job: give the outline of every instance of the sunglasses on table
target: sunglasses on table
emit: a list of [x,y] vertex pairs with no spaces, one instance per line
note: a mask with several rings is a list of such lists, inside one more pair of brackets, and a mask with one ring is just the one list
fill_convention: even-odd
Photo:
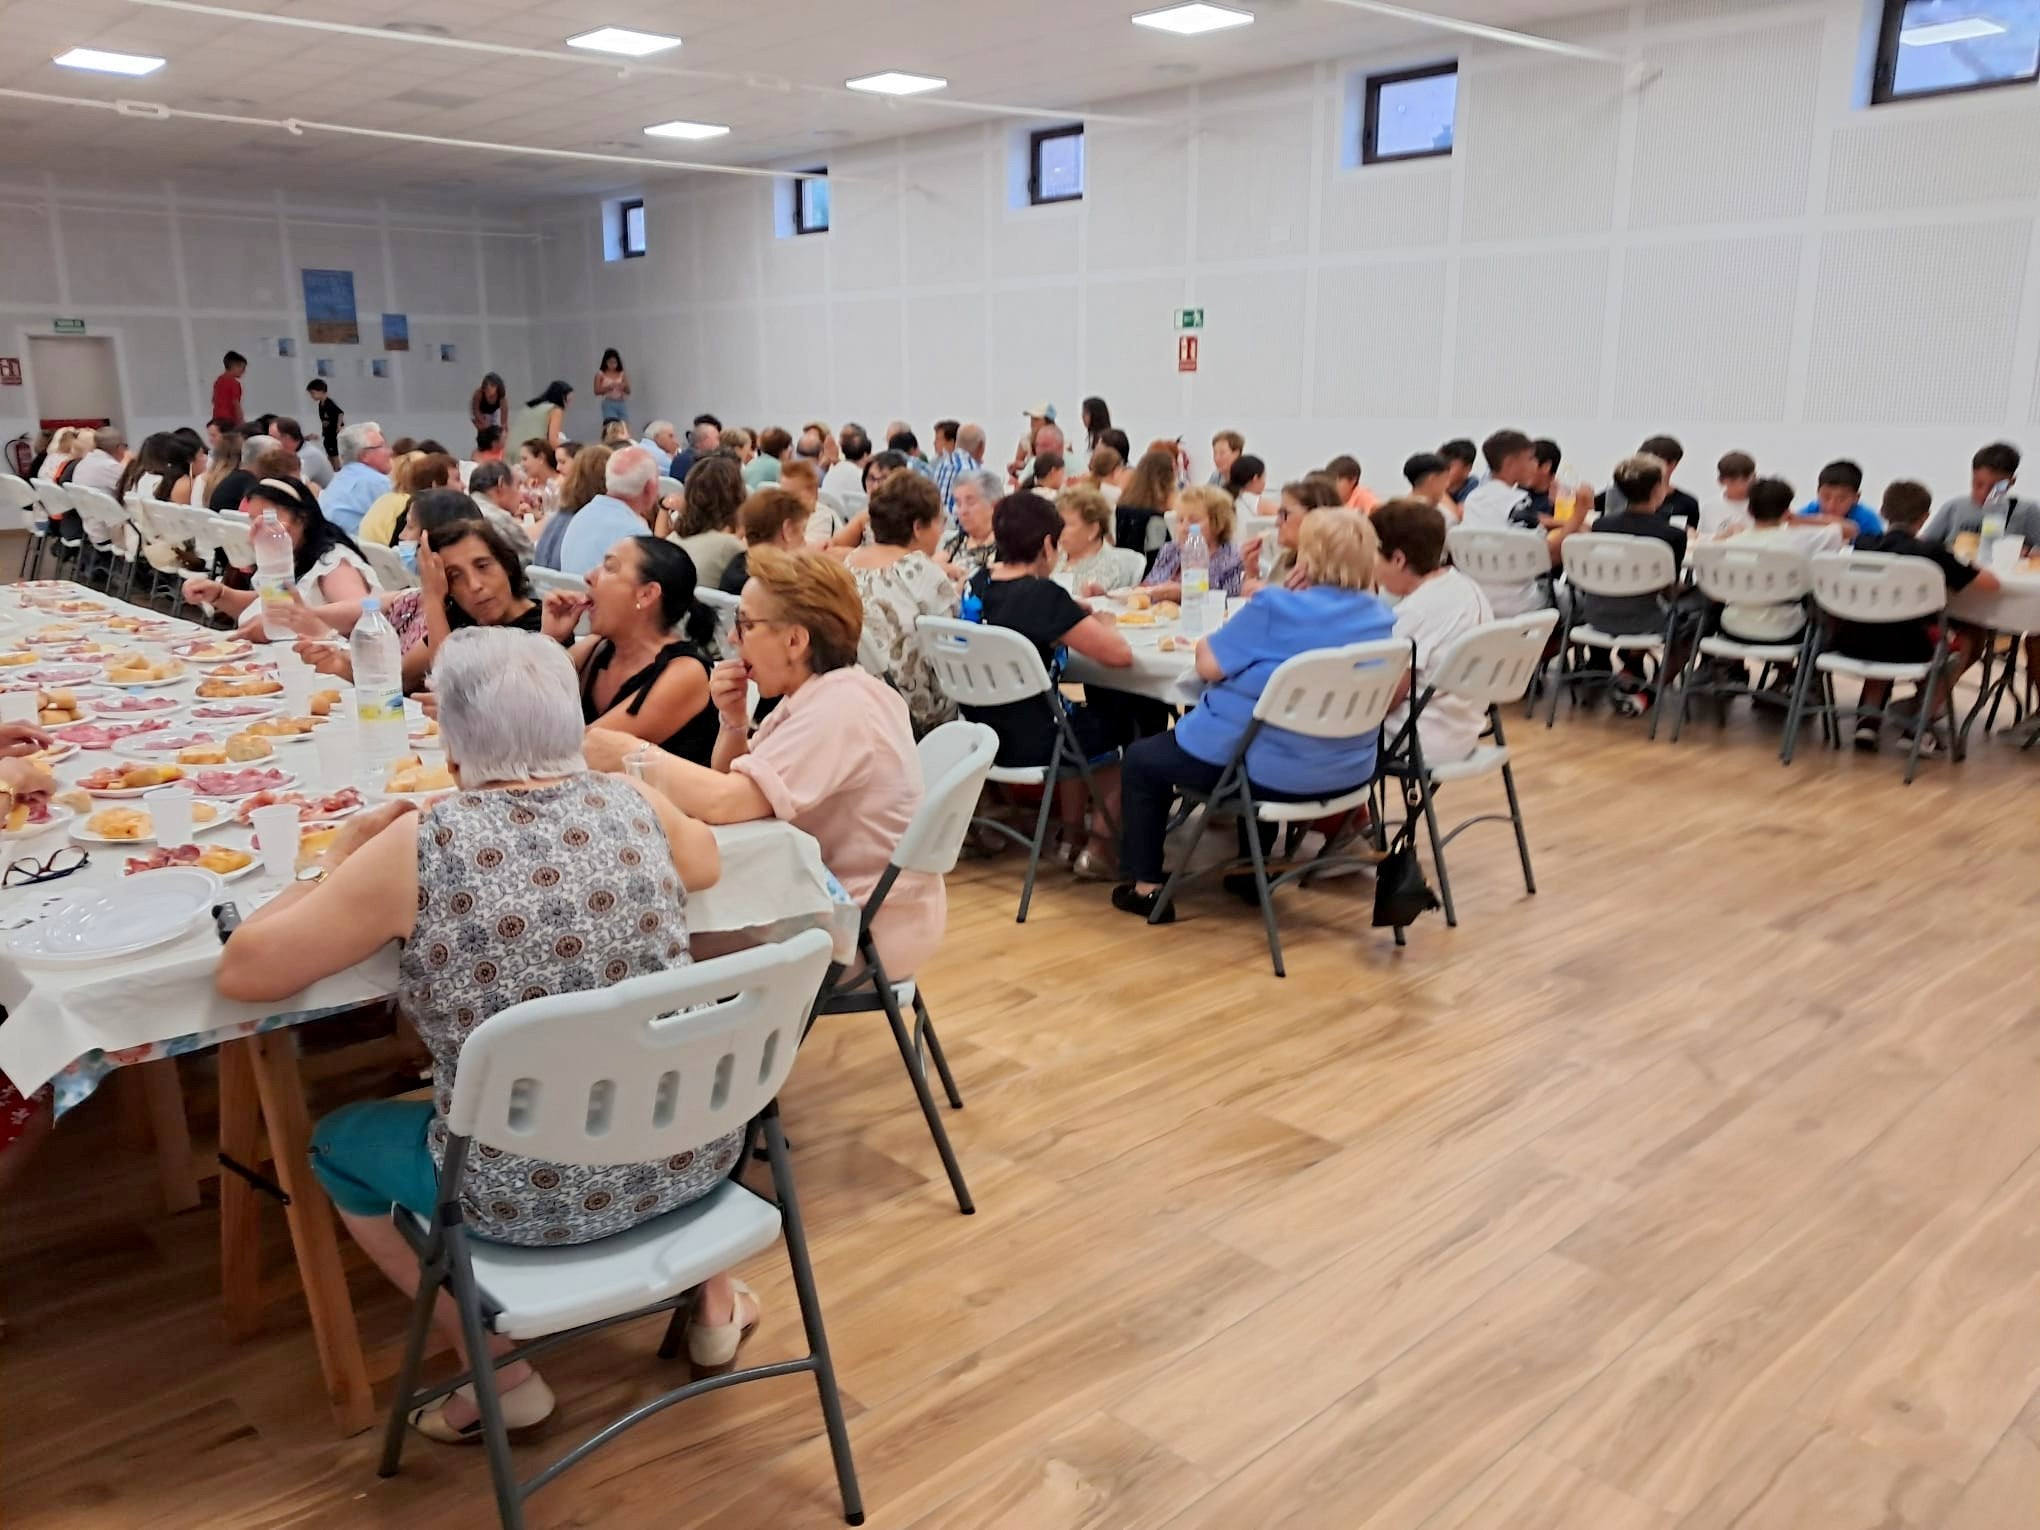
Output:
[[0,876],[0,888],[22,887],[62,879],[86,867],[89,863],[89,854],[76,846],[67,846],[56,851],[45,859],[25,858],[11,862]]

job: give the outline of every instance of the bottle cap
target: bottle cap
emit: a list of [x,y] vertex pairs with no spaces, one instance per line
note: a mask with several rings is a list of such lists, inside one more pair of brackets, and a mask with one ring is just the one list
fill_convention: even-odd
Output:
[[380,613],[381,603],[378,597],[372,595],[363,599],[361,606],[362,614]]

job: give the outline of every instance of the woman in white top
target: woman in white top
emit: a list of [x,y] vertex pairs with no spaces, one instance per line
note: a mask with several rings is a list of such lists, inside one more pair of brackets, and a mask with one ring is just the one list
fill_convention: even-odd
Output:
[[864,609],[857,662],[892,687],[906,700],[912,731],[917,739],[957,715],[920,643],[915,625],[919,616],[955,616],[960,594],[948,571],[933,558],[944,525],[941,498],[931,478],[900,471],[875,484],[868,509],[872,542],[849,549],[843,561],[856,585]]
[[1058,540],[1059,558],[1055,574],[1078,597],[1094,596],[1138,584],[1145,572],[1145,557],[1141,552],[1112,545],[1113,509],[1100,489],[1078,485],[1064,490],[1054,500],[1064,526]]
[[[268,508],[290,537],[294,551],[295,590],[307,606],[328,605],[363,598],[379,591],[374,574],[355,541],[323,515],[318,503],[300,481],[266,477],[249,490],[246,499],[254,515]],[[182,594],[188,603],[208,605],[238,619],[241,636],[257,641],[266,641],[260,617],[260,602],[256,591],[231,589],[206,576],[186,580]]]
[[1244,454],[1234,459],[1227,476],[1226,489],[1234,497],[1236,517],[1260,516],[1260,500],[1266,489],[1267,477],[1265,465],[1259,457],[1249,454]]
[[[1384,738],[1393,741],[1407,724],[1411,693],[1421,696],[1432,680],[1438,656],[1456,639],[1494,619],[1486,593],[1471,579],[1446,563],[1446,526],[1428,501],[1402,497],[1379,507],[1371,518],[1380,547],[1376,575],[1382,591],[1397,597],[1394,634],[1415,644],[1415,663],[1384,726]],[[1486,708],[1463,698],[1440,695],[1423,708],[1417,725],[1427,767],[1468,759],[1476,748],[1486,722]]]

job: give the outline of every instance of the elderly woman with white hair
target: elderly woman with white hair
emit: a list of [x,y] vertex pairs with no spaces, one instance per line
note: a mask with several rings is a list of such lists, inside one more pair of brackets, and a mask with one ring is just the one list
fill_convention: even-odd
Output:
[[[417,1261],[391,1221],[392,1206],[430,1215],[446,1138],[444,1123],[465,1038],[488,1017],[521,1000],[598,988],[687,963],[686,894],[714,884],[721,866],[712,830],[631,779],[590,773],[582,755],[583,724],[574,667],[557,642],[507,628],[470,628],[448,636],[433,669],[443,741],[459,789],[415,813],[409,804],[389,804],[349,819],[315,871],[248,918],[223,948],[216,986],[230,999],[277,1003],[398,941],[401,1004],[434,1056],[434,1099],[356,1102],[322,1119],[312,1138],[312,1165],[354,1238],[400,1288],[415,1288]],[[738,1134],[658,1162],[574,1167],[490,1152],[468,1159],[462,1206],[475,1236],[519,1246],[569,1246],[615,1235],[708,1194],[739,1160]],[[697,1367],[724,1367],[758,1318],[756,1301],[725,1275],[701,1287],[687,1337]],[[508,1422],[529,1428],[553,1412],[552,1393],[527,1363],[498,1369]],[[449,1444],[479,1438],[478,1413],[469,1387],[412,1416],[419,1431]],[[463,1346],[449,1303],[438,1319],[457,1351]]]
[[1004,486],[997,472],[986,469],[976,469],[958,473],[953,486],[954,507],[957,528],[942,544],[941,551],[945,560],[967,577],[987,567],[995,560],[997,548],[993,532],[993,509],[1004,494]]

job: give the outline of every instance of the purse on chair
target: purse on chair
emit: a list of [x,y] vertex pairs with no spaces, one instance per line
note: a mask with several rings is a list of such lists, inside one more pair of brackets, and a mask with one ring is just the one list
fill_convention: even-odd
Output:
[[1424,876],[1416,850],[1413,833],[1404,832],[1375,870],[1375,897],[1372,922],[1374,927],[1404,928],[1414,923],[1422,914],[1439,909],[1441,903]]

